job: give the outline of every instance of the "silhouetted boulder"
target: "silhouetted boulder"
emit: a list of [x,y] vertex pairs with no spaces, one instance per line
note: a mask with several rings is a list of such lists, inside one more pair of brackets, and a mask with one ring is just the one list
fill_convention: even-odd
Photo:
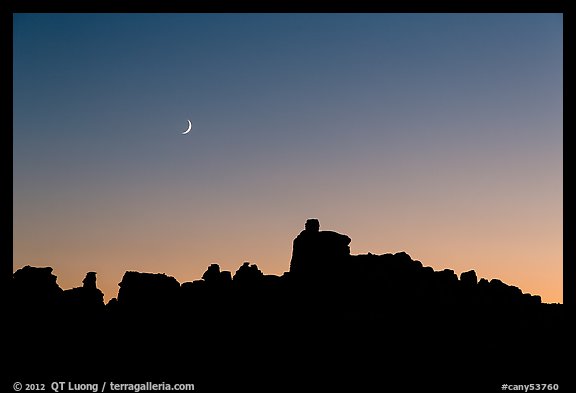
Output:
[[145,308],[152,307],[156,308],[161,307],[168,307],[174,304],[180,288],[179,282],[174,278],[165,274],[143,273],[132,271],[127,271],[124,275],[122,280],[119,284],[120,288],[118,295],[118,302],[120,306],[125,307]]
[[434,273],[434,272],[433,268],[429,266],[426,266],[422,268],[423,272],[430,274],[430,275]]
[[185,282],[181,284],[181,291],[190,291],[197,290],[205,288],[207,284],[205,280],[195,280],[191,282]]
[[210,285],[224,285],[231,282],[232,280],[231,272],[227,271],[220,271],[220,268],[218,264],[211,264],[201,278]]
[[234,275],[233,280],[235,282],[243,285],[247,285],[261,283],[264,276],[262,272],[258,268],[255,264],[250,265],[249,262],[244,262],[239,268]]
[[14,303],[20,307],[28,307],[41,308],[45,311],[51,307],[56,306],[60,303],[63,290],[57,285],[57,277],[52,274],[53,269],[50,267],[36,267],[26,266],[16,271],[13,275],[12,287]]
[[525,304],[534,305],[538,305],[542,303],[541,298],[541,296],[537,295],[532,295],[528,293],[525,293],[522,295],[524,300]]
[[83,287],[85,288],[89,288],[96,289],[96,272],[88,272],[86,275],[86,276],[83,281]]
[[83,281],[83,286],[81,287],[71,289],[63,291],[63,304],[67,307],[70,312],[86,314],[90,314],[98,312],[103,312],[105,308],[104,301],[104,295],[96,286],[96,272],[88,272]]
[[476,273],[473,269],[469,271],[461,273],[460,278],[460,282],[467,287],[472,287],[477,285],[478,281]]
[[436,279],[437,279],[440,285],[452,286],[453,285],[458,281],[458,279],[455,273],[452,269],[443,269],[445,270],[435,272]]
[[421,269],[423,266],[422,262],[418,260],[413,260],[411,264],[412,264],[412,266],[418,269]]
[[304,275],[313,276],[326,274],[333,270],[339,269],[338,265],[345,261],[350,255],[350,250],[349,246],[351,239],[347,236],[331,231],[319,231],[320,222],[316,219],[308,219],[305,225],[305,229],[294,239],[293,244],[292,258],[290,264],[290,273],[301,276]]
[[206,271],[202,276],[202,279],[207,282],[215,281],[219,279],[220,273],[220,268],[218,264],[211,264]]
[[412,258],[406,252],[402,251],[394,254],[395,260],[402,263],[409,263],[413,262]]
[[521,303],[523,299],[522,295],[522,291],[517,287],[509,285],[505,283],[498,279],[492,279],[489,283],[489,295],[493,301],[503,305]]

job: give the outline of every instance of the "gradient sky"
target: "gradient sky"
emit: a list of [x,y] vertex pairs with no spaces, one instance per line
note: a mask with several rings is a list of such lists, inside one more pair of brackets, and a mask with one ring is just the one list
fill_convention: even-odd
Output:
[[[198,279],[212,262],[234,273],[245,260],[256,264],[266,274],[281,274],[288,270],[293,238],[301,231],[307,218],[318,217],[322,228],[350,235],[352,254],[404,252],[437,270],[452,268],[457,274],[474,268],[479,277],[498,278],[548,302],[562,302],[562,151],[563,23],[561,14],[14,14],[14,214],[14,270],[26,265],[52,266],[62,289],[80,286],[87,271],[95,271],[106,300],[115,297],[124,271],[163,272],[183,282]],[[192,133],[182,135],[190,118],[193,123]]]

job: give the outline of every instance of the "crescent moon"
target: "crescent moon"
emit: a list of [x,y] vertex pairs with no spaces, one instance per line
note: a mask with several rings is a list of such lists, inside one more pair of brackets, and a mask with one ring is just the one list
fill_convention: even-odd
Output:
[[188,120],[189,125],[187,130],[182,133],[183,134],[188,134],[186,133],[190,132],[191,128],[192,128],[192,124],[190,120]]

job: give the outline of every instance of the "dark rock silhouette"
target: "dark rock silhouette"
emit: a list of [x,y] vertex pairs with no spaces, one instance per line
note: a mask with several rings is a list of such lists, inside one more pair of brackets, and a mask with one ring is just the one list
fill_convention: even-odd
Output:
[[[461,384],[445,385],[456,376],[473,378],[474,387],[486,391],[499,390],[502,383],[522,376],[554,382],[558,380],[561,367],[557,353],[565,336],[563,305],[542,303],[540,298],[496,279],[478,278],[474,269],[457,275],[451,268],[437,271],[403,252],[381,254],[350,255],[349,236],[321,230],[317,219],[309,219],[301,233],[294,239],[290,270],[280,276],[264,274],[255,263],[243,262],[233,275],[215,263],[210,264],[200,279],[180,284],[175,278],[168,275],[128,271],[123,276],[117,297],[104,306],[102,293],[97,289],[95,272],[88,272],[81,287],[62,291],[50,267],[38,268],[27,266],[15,272],[12,281],[12,305],[16,312],[11,335],[21,338],[10,369],[22,379],[61,373],[94,375],[103,365],[93,352],[106,354],[106,379],[112,375],[126,378],[129,367],[138,378],[162,379],[167,375],[179,377],[178,382],[197,382],[199,391],[274,390],[280,380],[286,390],[332,390],[371,391],[382,382],[382,375],[386,375],[386,384],[404,383],[407,368],[417,377],[396,391],[463,390]],[[46,333],[40,336],[36,332],[39,314]],[[486,383],[489,372],[498,381],[494,386]],[[510,358],[515,367],[525,374],[511,374]],[[274,376],[274,384],[264,382],[264,375]],[[483,370],[482,379],[474,375],[475,370]],[[447,375],[443,381],[434,380],[438,375]],[[79,350],[78,346],[94,348],[90,351]],[[320,365],[330,372],[324,375],[319,369]]]
[[460,278],[460,280],[464,286],[470,287],[474,287],[478,282],[477,276],[475,270],[471,270],[466,272],[461,273]]
[[350,255],[350,250],[349,246],[351,239],[347,236],[331,231],[319,231],[320,225],[318,219],[308,219],[305,225],[305,229],[294,239],[292,257],[290,264],[290,272],[293,276],[310,277],[325,274],[340,268],[340,264]]
[[251,266],[249,262],[244,262],[236,272],[234,275],[233,279],[235,283],[239,283],[245,285],[254,285],[262,282],[264,275],[258,268],[257,265],[252,264]]
[[63,290],[57,285],[57,277],[52,274],[53,269],[50,267],[36,267],[26,266],[14,272],[12,283],[12,294],[14,303],[16,308],[29,308],[40,309],[43,311],[48,311],[60,304]]
[[118,302],[117,298],[111,298],[106,305],[107,310],[109,310],[109,312],[116,312],[118,308]]
[[83,288],[92,289],[96,289],[96,272],[88,272],[86,275],[86,276],[83,281]]
[[224,285],[231,282],[232,279],[231,272],[227,271],[220,271],[220,266],[217,264],[211,264],[203,275],[202,278],[206,283],[218,285]]
[[88,272],[83,281],[83,286],[81,287],[71,289],[63,291],[63,305],[67,308],[72,308],[75,310],[66,310],[69,312],[87,314],[104,312],[105,308],[104,299],[104,295],[96,286],[96,272]]
[[124,275],[119,285],[118,302],[119,307],[146,310],[156,310],[168,307],[176,301],[179,293],[180,285],[178,281],[174,278],[165,274],[142,273],[133,271],[127,271]]

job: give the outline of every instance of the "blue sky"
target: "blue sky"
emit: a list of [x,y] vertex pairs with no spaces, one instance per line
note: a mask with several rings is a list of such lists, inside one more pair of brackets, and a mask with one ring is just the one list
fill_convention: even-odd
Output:
[[[560,301],[562,257],[562,14],[15,14],[14,23],[14,268],[28,264],[54,265],[62,287],[79,285],[85,271],[96,270],[109,299],[124,270],[158,270],[184,281],[195,279],[214,261],[234,271],[245,259],[258,264],[263,271],[276,275],[288,269],[291,241],[308,217],[319,217],[322,227],[351,235],[352,253],[405,251],[427,265],[459,271],[475,268],[481,277],[500,278],[549,300]],[[194,124],[192,133],[181,136],[190,118]]]

